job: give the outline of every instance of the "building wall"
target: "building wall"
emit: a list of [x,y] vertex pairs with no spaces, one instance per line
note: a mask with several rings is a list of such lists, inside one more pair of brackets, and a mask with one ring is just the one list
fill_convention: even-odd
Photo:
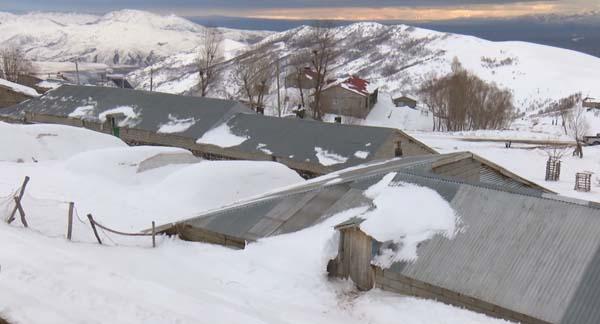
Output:
[[433,154],[438,154],[434,150],[424,144],[405,134],[399,131],[395,131],[390,137],[378,150],[372,159],[384,159],[391,158],[395,157],[396,142],[400,141],[402,149],[403,156],[415,156]]
[[410,278],[399,273],[388,270],[383,270],[374,266],[373,268],[375,287],[384,290],[417,297],[436,300],[440,302],[466,308],[472,311],[486,314],[493,317],[500,318],[525,324],[548,324],[548,322],[520,313],[474,298],[420,281]]
[[0,108],[4,108],[12,106],[24,101],[30,99],[30,97],[3,87],[0,87]]
[[464,159],[451,163],[446,164],[438,167],[434,167],[433,170],[434,173],[439,175],[453,177],[461,180],[472,181],[479,181],[481,172],[481,164],[477,161],[471,158],[467,158],[469,159]]
[[340,243],[338,253],[338,258],[332,261],[334,265],[334,269],[329,268],[330,274],[332,270],[336,276],[344,278],[350,278],[360,290],[369,290],[373,288],[375,281],[374,274],[370,265],[372,253],[372,241],[370,237],[366,235],[357,227],[350,227],[340,230]]
[[340,229],[340,243],[337,257],[328,264],[328,274],[343,278],[350,278],[360,290],[369,290],[374,287],[384,290],[417,297],[436,300],[444,303],[466,308],[473,311],[483,313],[493,317],[501,318],[526,324],[548,324],[548,322],[517,312],[465,295],[421,281],[414,279],[392,270],[384,269],[371,265],[373,240],[357,226]]
[[368,102],[368,98],[342,88],[342,87],[337,86],[328,89],[322,93],[321,101],[322,107],[324,113],[337,114],[360,118],[365,118],[370,111]]

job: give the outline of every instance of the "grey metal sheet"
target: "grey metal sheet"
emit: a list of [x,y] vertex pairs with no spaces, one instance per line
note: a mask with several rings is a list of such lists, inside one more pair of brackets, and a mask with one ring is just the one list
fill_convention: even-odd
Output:
[[18,115],[24,111],[62,116],[67,116],[79,107],[90,105],[94,107],[93,116],[97,117],[101,112],[121,106],[129,106],[134,108],[141,116],[139,121],[135,128],[151,131],[158,131],[161,125],[168,123],[171,118],[183,119],[194,118],[195,124],[185,131],[177,134],[198,139],[208,130],[224,122],[237,113],[255,114],[252,110],[236,101],[188,96],[175,95],[157,92],[151,92],[138,90],[102,87],[64,85],[38,98],[33,99],[2,111],[3,115]]
[[[329,166],[334,169],[341,169],[351,166],[364,163],[375,155],[379,148],[387,141],[394,130],[389,128],[360,126],[325,123],[321,122],[294,118],[281,118],[244,114],[240,114],[233,117],[228,123],[234,134],[241,136],[249,136],[247,140],[235,148],[243,151],[254,152],[259,145],[268,150],[275,156],[287,158],[291,157],[295,160],[316,163],[320,163],[316,155],[315,148],[320,148],[328,152],[347,158],[346,162]],[[354,155],[359,151],[364,151],[369,153],[368,159],[361,159]]]
[[324,212],[337,202],[350,188],[345,185],[337,185],[324,188],[318,191],[318,193],[282,225],[277,231],[272,234],[276,235],[293,232],[312,226],[320,219]]
[[405,275],[551,322],[559,323],[574,294],[589,263],[594,257],[600,243],[600,210],[556,201],[461,184],[459,190],[450,202],[460,216],[463,224],[463,230],[452,240],[439,236],[432,239],[418,250],[419,257],[416,261],[398,269]]

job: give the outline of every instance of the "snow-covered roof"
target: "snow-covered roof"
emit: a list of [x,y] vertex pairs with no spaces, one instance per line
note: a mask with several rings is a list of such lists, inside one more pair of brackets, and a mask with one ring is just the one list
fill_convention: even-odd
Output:
[[[361,126],[342,124],[336,124],[293,118],[281,118],[258,115],[237,114],[227,122],[231,133],[237,137],[245,139],[232,148],[247,152],[255,152],[258,146],[269,151],[274,156],[304,162],[319,164],[336,170],[363,163],[376,157],[377,153],[386,143],[392,146],[389,141],[393,140],[393,135],[400,131],[390,128]],[[406,138],[417,141],[407,135]]]
[[15,92],[31,97],[37,97],[40,95],[35,89],[3,79],[0,78],[0,86],[7,88]]
[[102,116],[114,112],[124,112],[126,119],[121,121],[122,125],[160,133],[175,133],[182,136],[200,138],[204,133],[228,120],[232,116],[237,113],[255,114],[255,112],[238,101],[175,95],[164,93],[105,87],[63,85],[56,89],[52,90],[40,97],[2,111],[6,115],[17,115],[27,112],[33,112],[98,121],[102,121]]
[[[600,210],[597,205],[583,201],[570,200],[536,190],[510,188],[501,185],[478,182],[465,182],[458,179],[439,176],[421,168],[449,155],[434,155],[423,157],[412,157],[371,164],[324,176],[298,186],[294,186],[214,212],[204,214],[184,222],[185,224],[249,240],[297,231],[311,226],[333,216],[359,217],[379,207],[365,191],[392,174],[389,186],[415,185],[433,190],[455,211],[459,218],[459,228],[452,236],[436,235],[418,245],[414,261],[394,263],[386,270],[551,323],[597,323],[600,319],[596,311],[600,306],[600,299],[595,298],[600,267]],[[396,205],[393,210],[400,213],[409,209]],[[413,214],[420,219],[422,215]]]
[[353,92],[362,96],[367,96],[373,93],[376,89],[371,85],[369,81],[359,78],[355,76],[352,76],[346,79],[340,79],[332,81],[327,85],[325,86],[324,90],[339,86],[349,91]]

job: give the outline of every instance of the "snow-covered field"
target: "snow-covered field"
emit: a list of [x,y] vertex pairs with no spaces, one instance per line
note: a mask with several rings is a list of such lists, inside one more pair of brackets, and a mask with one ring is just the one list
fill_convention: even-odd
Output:
[[[400,321],[413,324],[438,323],[451,324],[506,323],[485,316],[432,301],[406,297],[377,290],[359,294],[350,282],[326,279],[326,262],[336,254],[337,244],[333,226],[351,215],[340,214],[317,226],[299,232],[261,240],[239,251],[207,244],[184,242],[174,238],[159,238],[157,248],[152,249],[148,236],[126,240],[100,231],[105,246],[96,244],[83,216],[89,212],[102,224],[123,231],[135,231],[146,228],[153,219],[159,224],[172,221],[282,187],[298,184],[303,181],[296,173],[279,164],[268,162],[218,162],[198,161],[187,152],[179,149],[158,147],[128,147],[114,137],[81,129],[51,125],[12,125],[0,123],[0,138],[5,139],[0,158],[0,210],[5,218],[10,193],[14,192],[26,174],[32,178],[23,202],[30,228],[22,228],[18,219],[10,225],[0,221],[0,267],[0,315],[15,323],[264,323],[385,323]],[[73,243],[65,240],[66,220],[65,204],[74,200],[77,210]],[[372,195],[382,195],[379,205],[389,201],[389,194],[374,188]],[[379,213],[376,217],[385,218],[390,213]],[[6,134],[15,135],[8,141]]]

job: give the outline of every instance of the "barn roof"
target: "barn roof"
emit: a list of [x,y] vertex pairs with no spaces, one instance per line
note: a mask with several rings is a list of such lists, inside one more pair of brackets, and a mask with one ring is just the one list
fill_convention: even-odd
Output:
[[355,76],[351,76],[348,78],[335,80],[325,86],[324,90],[326,90],[338,86],[342,88],[362,96],[367,96],[371,94],[374,90],[371,86],[369,81],[360,78]]
[[411,183],[434,189],[454,208],[461,219],[461,230],[452,240],[438,235],[418,247],[418,259],[409,263],[395,263],[390,270],[421,281],[469,296],[543,320],[556,323],[597,323],[600,319],[600,234],[600,211],[598,204],[564,197],[529,188],[507,187],[499,183],[469,182],[436,175],[428,171],[430,166],[441,158],[449,158],[451,154],[405,158],[373,163],[324,176],[300,185],[283,189],[221,210],[210,212],[181,223],[251,241],[260,238],[297,231],[313,225],[329,217],[357,207],[366,206],[373,208],[372,202],[363,192],[391,172],[397,172],[392,185]]
[[[258,149],[277,157],[290,158],[295,160],[320,164],[336,170],[363,163],[374,158],[379,149],[395,135],[402,132],[391,128],[360,126],[315,121],[295,118],[281,118],[258,115],[238,114],[227,122],[232,133],[239,136],[248,137],[243,143],[233,148],[252,153]],[[408,138],[412,138],[404,134]]]
[[[163,93],[107,87],[85,86],[64,85],[38,98],[28,101],[2,111],[3,114],[16,116],[26,111],[61,116],[72,116],[83,119],[98,120],[101,113],[129,106],[136,117],[130,119],[128,126],[150,131],[156,132],[166,125],[181,125],[180,129],[172,126],[171,130],[179,130],[184,129],[183,125],[191,125],[186,129],[176,134],[196,138],[201,137],[205,132],[229,119],[233,114],[240,113],[255,114],[252,110],[237,101],[175,95]],[[168,132],[169,127],[162,128]]]

